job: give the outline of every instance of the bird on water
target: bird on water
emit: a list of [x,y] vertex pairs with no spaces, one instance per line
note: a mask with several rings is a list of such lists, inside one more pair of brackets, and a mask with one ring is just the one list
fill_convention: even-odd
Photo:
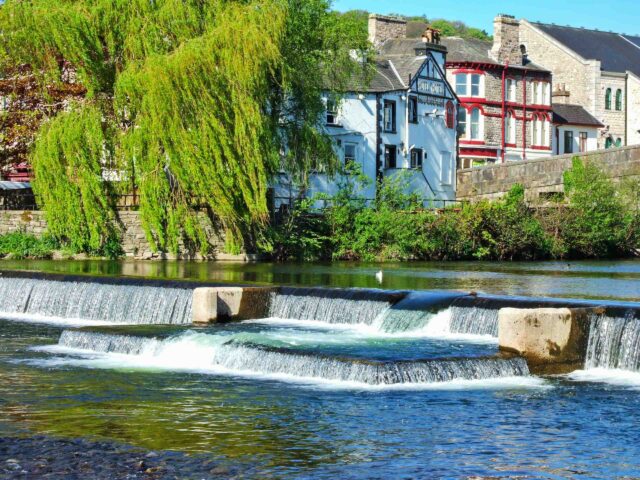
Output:
[[383,283],[383,272],[384,271],[380,270],[375,275],[377,281],[381,284]]

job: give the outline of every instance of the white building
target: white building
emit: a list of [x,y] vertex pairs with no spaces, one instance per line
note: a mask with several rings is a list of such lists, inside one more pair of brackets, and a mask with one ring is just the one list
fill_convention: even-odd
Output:
[[[422,40],[397,40],[411,43],[416,47],[412,54],[388,54],[376,57],[374,77],[366,88],[354,86],[337,106],[327,97],[327,109],[324,128],[334,140],[336,151],[343,164],[356,163],[370,180],[370,185],[359,194],[371,201],[376,197],[376,183],[384,178],[405,172],[408,191],[417,192],[427,206],[442,206],[455,199],[457,99],[446,79],[444,68],[447,50],[441,46],[436,32],[429,31]],[[405,37],[399,30],[407,25],[392,17],[374,16],[370,20],[373,44],[379,46]],[[336,193],[343,178],[332,178],[322,173],[312,173],[306,195],[310,197],[319,193],[331,195]],[[288,198],[297,195],[297,189],[289,184],[284,175],[276,189],[275,207],[288,202]]]
[[582,153],[598,150],[599,131],[605,126],[582,107],[583,106],[568,104],[553,104],[553,124],[554,130],[552,140],[552,150],[554,155]]

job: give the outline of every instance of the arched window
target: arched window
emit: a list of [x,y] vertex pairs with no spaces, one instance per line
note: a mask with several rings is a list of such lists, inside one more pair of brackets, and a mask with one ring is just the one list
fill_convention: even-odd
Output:
[[607,137],[605,143],[605,148],[608,149],[612,147],[613,145],[613,138],[611,137]]
[[605,98],[605,109],[607,110],[611,110],[612,106],[612,90],[611,88],[607,88]]
[[449,101],[448,101],[446,105],[446,124],[447,128],[453,129],[455,124],[454,106],[453,102]]
[[475,108],[471,110],[470,121],[470,140],[480,140],[480,108]]
[[615,142],[615,146],[617,147],[621,147],[622,145],[622,140],[621,138],[617,138]]
[[619,89],[616,91],[615,102],[615,107],[616,111],[621,111],[622,109],[622,91],[623,90]]
[[505,120],[505,143],[510,144],[516,144],[516,131],[515,118],[512,112],[508,112],[507,116]]

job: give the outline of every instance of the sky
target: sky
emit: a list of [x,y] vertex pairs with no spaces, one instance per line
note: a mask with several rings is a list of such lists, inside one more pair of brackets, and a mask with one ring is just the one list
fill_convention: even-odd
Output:
[[408,15],[425,15],[429,18],[444,18],[450,20],[460,20],[471,26],[483,29],[492,34],[493,18],[499,13],[511,14],[518,18],[525,18],[530,21],[540,21],[544,23],[552,23],[631,34],[640,34],[640,0],[530,0],[526,1],[482,0],[359,0],[334,0],[334,8],[341,11],[353,9],[363,9],[371,12],[384,14],[393,12]]

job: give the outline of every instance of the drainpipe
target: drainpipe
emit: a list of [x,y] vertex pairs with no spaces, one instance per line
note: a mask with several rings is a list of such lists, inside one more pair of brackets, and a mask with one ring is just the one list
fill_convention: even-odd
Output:
[[556,150],[555,154],[558,155],[559,155],[559,149],[560,151],[559,144],[560,135],[559,132],[559,128],[557,125],[555,128],[556,146]]
[[502,130],[501,139],[502,159],[502,163],[505,163],[506,135],[506,126],[505,122],[507,121],[506,114],[506,76],[507,70],[509,66],[508,60],[503,68],[502,79]]
[[526,129],[527,111],[527,80],[526,82],[527,74],[526,68],[523,72],[523,132],[522,138],[523,142],[523,156],[522,161],[526,160],[526,135],[527,127]]
[[624,145],[627,146],[629,145],[628,136],[629,132],[628,119],[628,89],[629,75],[627,72],[625,79],[625,110],[624,114],[625,122],[625,140]]

